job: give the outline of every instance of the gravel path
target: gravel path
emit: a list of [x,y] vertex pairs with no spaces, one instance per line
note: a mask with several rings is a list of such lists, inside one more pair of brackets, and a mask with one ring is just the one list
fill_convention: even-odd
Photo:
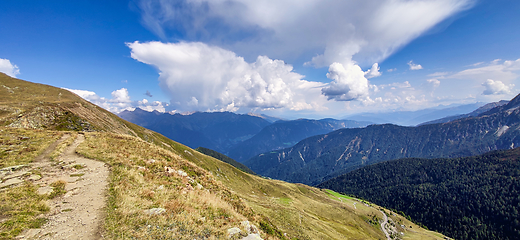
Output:
[[45,157],[34,163],[35,167],[39,168],[43,178],[36,182],[40,187],[39,191],[42,195],[53,190],[48,186],[53,182],[60,180],[66,181],[66,194],[55,198],[49,201],[50,213],[46,215],[49,221],[39,229],[31,229],[23,233],[18,239],[99,239],[103,238],[101,234],[101,227],[103,216],[103,208],[105,205],[106,197],[105,193],[109,171],[107,166],[103,163],[82,157],[75,153],[75,149],[80,143],[84,141],[84,136],[80,133],[72,145],[65,149],[64,153],[59,157],[57,162],[51,162]]
[[383,222],[381,224],[381,228],[385,235],[387,239],[387,240],[391,240],[390,236],[385,227],[386,224],[388,224],[388,218],[386,214],[382,211],[380,211],[383,215]]

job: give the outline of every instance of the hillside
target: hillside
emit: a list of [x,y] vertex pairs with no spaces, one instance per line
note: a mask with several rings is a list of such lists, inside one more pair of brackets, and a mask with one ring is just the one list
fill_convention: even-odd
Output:
[[496,108],[484,113],[480,116],[462,119],[442,124],[433,124],[414,127],[404,127],[390,124],[380,125],[372,125],[365,128],[349,129],[342,129],[323,135],[311,137],[301,141],[293,147],[271,152],[263,153],[244,162],[244,164],[260,175],[291,182],[310,184],[317,184],[323,181],[367,165],[387,160],[411,157],[433,158],[442,157],[457,157],[481,154],[492,150],[513,148],[520,145],[520,99],[518,95],[506,105]]
[[[228,164],[168,139],[154,132],[129,123],[62,89],[31,83],[1,75],[1,103],[2,111],[0,131],[0,183],[0,239],[13,239],[17,237],[43,236],[52,237],[65,236],[60,227],[77,230],[69,226],[82,226],[87,222],[100,224],[88,230],[93,234],[88,237],[76,234],[75,237],[118,239],[241,239],[245,237],[249,239],[382,239],[386,233],[405,239],[443,239],[443,235],[422,229],[404,218],[390,211],[357,199],[343,197],[332,192],[298,184],[266,179],[243,172]],[[85,179],[103,180],[97,175],[99,168],[108,169],[106,194],[91,196],[89,191],[83,190],[91,183]],[[74,199],[84,200],[92,199],[105,204],[98,218],[93,217],[94,212],[73,207],[67,208]],[[97,167],[82,163],[86,158],[104,163]],[[67,224],[63,219],[75,219],[84,211],[85,218]]]
[[148,112],[138,108],[133,111],[123,111],[118,115],[122,118],[138,125],[160,133],[169,138],[193,148],[202,147],[212,149],[219,152],[226,153],[238,143],[250,138],[262,130],[261,129],[271,123],[260,117],[248,115],[236,114],[229,112],[198,112],[188,115],[174,114],[154,112]]
[[474,157],[447,159],[403,159],[384,162],[362,168],[322,183],[318,187],[329,188],[347,194],[360,197],[386,207],[400,211],[425,225],[429,228],[443,233],[457,239],[520,239],[520,197],[520,148],[511,150],[497,151]]
[[229,156],[238,161],[241,162],[246,160],[261,153],[281,149],[292,146],[304,139],[313,136],[328,133],[341,128],[353,128],[364,127],[370,124],[369,122],[360,122],[349,120],[324,119],[320,120],[298,119],[300,120],[284,121],[278,121],[264,128],[257,134],[251,138],[239,143],[229,151]]

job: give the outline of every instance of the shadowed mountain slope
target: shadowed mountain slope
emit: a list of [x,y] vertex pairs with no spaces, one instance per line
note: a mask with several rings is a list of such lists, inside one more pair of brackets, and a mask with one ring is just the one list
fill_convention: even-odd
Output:
[[300,120],[284,121],[278,121],[264,128],[257,134],[253,137],[241,143],[237,144],[237,146],[230,150],[228,155],[237,161],[241,162],[246,160],[261,153],[281,149],[292,146],[304,139],[315,135],[324,134],[342,128],[349,128],[364,127],[370,124],[369,122],[360,122],[349,120],[324,119],[320,120],[298,119]]
[[506,105],[491,110],[480,115],[481,116],[456,120],[448,123],[426,125],[415,127],[405,127],[388,124],[382,125],[372,125],[365,128],[351,129],[342,129],[323,135],[308,138],[289,148],[259,155],[244,162],[250,168],[258,174],[291,182],[296,182],[308,184],[317,184],[323,181],[342,174],[367,165],[387,160],[409,157],[420,157],[425,158],[470,156],[484,153],[492,150],[513,148],[520,145],[520,97],[517,96]]
[[319,187],[327,188],[347,194],[357,196],[386,207],[400,211],[428,227],[457,239],[520,239],[520,197],[520,147],[512,150],[493,151],[480,156],[449,159],[417,159],[413,158],[388,161],[361,168],[322,183]]

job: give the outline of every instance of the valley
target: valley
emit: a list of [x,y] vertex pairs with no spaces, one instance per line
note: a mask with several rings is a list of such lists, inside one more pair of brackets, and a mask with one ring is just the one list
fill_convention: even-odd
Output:
[[[228,164],[170,140],[161,135],[120,119],[116,116],[99,108],[64,90],[44,85],[38,85],[0,75],[1,93],[1,106],[4,111],[1,118],[2,154],[2,167],[8,169],[12,166],[32,163],[49,146],[65,134],[72,136],[58,145],[49,155],[50,163],[60,165],[60,154],[69,151],[67,146],[76,142],[75,152],[88,159],[96,160],[108,166],[108,184],[105,192],[107,199],[96,233],[110,239],[138,238],[143,239],[171,238],[184,239],[202,238],[213,239],[223,238],[240,239],[244,238],[271,239],[379,239],[385,236],[378,223],[383,217],[379,206],[364,202],[369,206],[362,207],[361,200],[354,199],[344,202],[331,197],[327,191],[308,186],[267,179],[246,173]],[[67,198],[79,193],[72,186],[77,183],[66,180],[80,178],[87,175],[65,172],[67,177],[57,185],[51,185],[51,195],[40,194],[42,186],[27,177],[20,182],[4,187],[0,193],[2,216],[0,224],[0,237],[7,239],[38,234],[59,238],[54,230],[45,230],[45,224],[55,225],[49,213],[72,214],[80,210],[66,207]],[[423,229],[395,213],[394,220],[413,227],[414,231],[402,231],[405,238],[442,239],[443,235]],[[22,205],[29,199],[34,199],[33,209],[17,210],[16,205]],[[45,170],[37,168],[30,172],[43,178],[47,175]],[[39,114],[38,109],[49,109],[45,114]],[[18,197],[18,203],[11,196],[16,193]],[[74,141],[84,135],[85,141]],[[78,172],[91,169],[78,167]],[[61,201],[58,207],[51,201]],[[17,96],[32,96],[25,99]],[[46,144],[37,144],[42,140]],[[353,201],[360,202],[354,206]]]

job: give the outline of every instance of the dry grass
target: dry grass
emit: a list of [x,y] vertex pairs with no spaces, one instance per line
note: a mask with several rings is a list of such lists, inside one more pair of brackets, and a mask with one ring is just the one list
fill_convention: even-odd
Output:
[[[169,238],[183,239],[224,237],[227,233],[227,229],[240,226],[240,222],[246,220],[255,221],[255,215],[252,210],[243,203],[238,196],[232,193],[215,180],[210,173],[172,152],[130,136],[102,133],[87,133],[85,142],[76,149],[79,153],[88,157],[98,159],[110,164],[111,168],[108,208],[105,224],[106,234],[110,238],[118,239],[133,238],[146,239]],[[167,212],[157,215],[150,214],[145,211],[154,208],[164,208]],[[177,170],[185,172],[187,176],[178,175]]]
[[45,202],[46,196],[39,195],[37,192],[37,186],[27,182],[22,186],[16,187],[0,192],[0,239],[13,239],[25,229],[30,228],[38,228],[47,220],[39,217],[39,215],[49,211],[49,208]]
[[58,144],[56,147],[49,156],[49,159],[53,161],[57,159],[64,151],[67,147],[71,145],[77,137],[78,133],[76,132],[69,132],[67,133],[71,136],[70,137]]
[[[167,147],[163,144],[154,145],[137,138],[125,135],[101,133],[87,133],[85,142],[78,147],[77,151],[85,156],[101,160],[111,165],[111,179],[105,228],[109,237],[118,239],[133,238],[145,239],[168,238],[182,239],[205,238],[227,238],[226,230],[232,227],[239,227],[242,220],[249,220],[262,231],[262,237],[269,239],[381,239],[385,237],[378,224],[368,219],[383,219],[378,206],[366,206],[362,201],[344,196],[339,199],[337,194],[307,186],[266,179],[245,173],[227,164],[171,141],[167,141]],[[145,210],[159,207],[167,210],[163,215],[148,215]],[[415,232],[433,239],[440,239],[417,226],[412,224]],[[165,167],[175,170],[183,170],[189,177],[183,177],[175,173],[167,173]],[[409,231],[406,236],[415,234]],[[199,183],[202,187],[198,190]]]
[[26,164],[31,162],[47,148],[51,144],[62,136],[63,132],[55,132],[40,130],[17,129],[0,127],[0,168],[2,168],[10,166]]

